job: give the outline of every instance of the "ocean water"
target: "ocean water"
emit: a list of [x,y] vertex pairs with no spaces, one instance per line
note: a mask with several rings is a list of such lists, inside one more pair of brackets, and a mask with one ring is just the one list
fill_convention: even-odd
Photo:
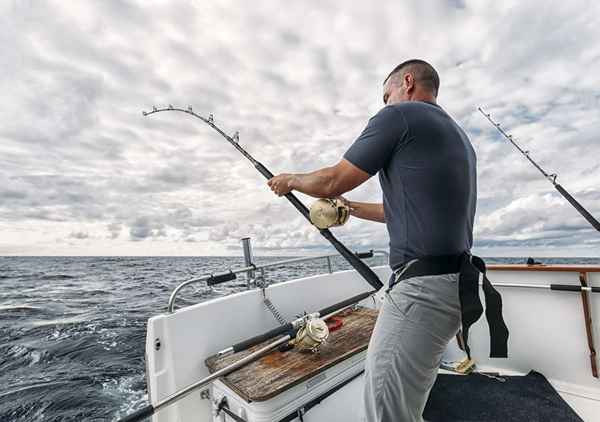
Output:
[[[203,274],[241,267],[243,262],[241,257],[0,257],[0,421],[113,421],[144,405],[147,399],[144,356],[145,325],[148,318],[165,310],[171,290],[183,280]],[[186,289],[177,303],[180,307],[246,289],[245,284],[237,279],[211,289],[201,285]],[[320,260],[268,270],[268,281],[278,282],[328,271],[325,262]],[[600,264],[600,259],[578,258],[553,259],[538,259],[545,263],[573,263]],[[524,262],[523,258],[489,258],[488,263]],[[334,270],[350,268],[343,260],[333,259]],[[384,258],[369,259],[371,265],[383,265]],[[283,259],[270,257],[257,259],[258,263]]]

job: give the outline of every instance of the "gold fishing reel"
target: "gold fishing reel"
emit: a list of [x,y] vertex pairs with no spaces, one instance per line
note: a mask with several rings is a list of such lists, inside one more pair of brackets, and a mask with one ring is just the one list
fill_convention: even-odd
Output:
[[340,199],[333,199],[323,198],[317,200],[311,205],[309,214],[311,222],[320,229],[325,229],[331,227],[340,226],[346,223],[350,215],[350,208]]
[[300,351],[308,351],[317,352],[319,348],[327,339],[329,335],[329,330],[327,325],[321,318],[311,317],[307,317],[303,326],[299,329],[295,339],[290,342],[292,344]]

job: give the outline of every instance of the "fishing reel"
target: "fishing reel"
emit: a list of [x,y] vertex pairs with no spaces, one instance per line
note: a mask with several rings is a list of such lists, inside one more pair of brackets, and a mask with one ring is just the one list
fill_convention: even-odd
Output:
[[318,352],[320,346],[325,343],[329,335],[329,329],[326,323],[320,318],[309,315],[305,316],[305,322],[298,331],[296,337],[289,343],[300,351],[305,351]]
[[346,223],[350,215],[350,208],[340,199],[333,199],[323,198],[318,200],[311,205],[309,214],[311,222],[319,229],[325,229],[331,227],[340,226]]

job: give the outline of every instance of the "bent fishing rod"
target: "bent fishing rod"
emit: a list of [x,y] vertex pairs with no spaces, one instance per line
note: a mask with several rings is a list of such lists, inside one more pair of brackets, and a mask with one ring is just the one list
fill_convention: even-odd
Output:
[[496,122],[492,119],[490,114],[485,112],[481,107],[477,107],[479,111],[519,152],[538,170],[539,170],[546,179],[553,184],[555,188],[579,213],[598,231],[600,231],[600,222],[593,217],[569,192],[556,181],[558,175],[555,173],[549,174],[536,162],[530,157],[529,151],[522,149],[517,143],[514,138],[503,129],[500,124]]
[[[235,132],[232,136],[227,135],[222,129],[215,124],[213,115],[211,114],[206,118],[194,112],[191,106],[186,109],[170,106],[162,108],[153,107],[151,112],[142,111],[143,116],[148,116],[159,112],[172,111],[182,112],[193,116],[203,121],[225,138],[232,146],[254,165],[255,168],[268,180],[275,176],[266,167],[251,156],[239,143],[239,132]],[[360,259],[345,246],[333,235],[329,229],[323,229],[317,228],[322,236],[329,241],[332,245],[361,276],[375,289],[379,290],[383,285],[376,274]],[[300,213],[310,222],[310,213],[306,206],[292,193],[284,195]]]
[[238,352],[272,339],[280,335],[285,334],[284,336],[268,344],[237,361],[182,389],[159,401],[156,405],[149,404],[138,410],[118,420],[118,422],[136,422],[153,415],[153,414],[187,396],[198,389],[207,385],[219,378],[227,375],[246,365],[251,363],[270,353],[277,348],[284,346],[295,338],[299,330],[311,320],[319,318],[324,321],[349,308],[356,305],[361,301],[376,293],[376,290],[360,294],[325,308],[317,312],[305,315],[284,326],[267,332],[236,344],[217,353],[214,357],[219,358],[234,352]]

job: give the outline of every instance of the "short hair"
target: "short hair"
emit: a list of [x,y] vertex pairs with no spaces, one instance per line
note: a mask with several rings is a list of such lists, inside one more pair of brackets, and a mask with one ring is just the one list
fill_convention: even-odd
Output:
[[393,76],[404,70],[401,76],[410,71],[413,75],[416,81],[428,88],[437,96],[439,90],[440,80],[437,71],[428,62],[418,59],[411,59],[399,64],[386,78],[383,83],[384,84]]

